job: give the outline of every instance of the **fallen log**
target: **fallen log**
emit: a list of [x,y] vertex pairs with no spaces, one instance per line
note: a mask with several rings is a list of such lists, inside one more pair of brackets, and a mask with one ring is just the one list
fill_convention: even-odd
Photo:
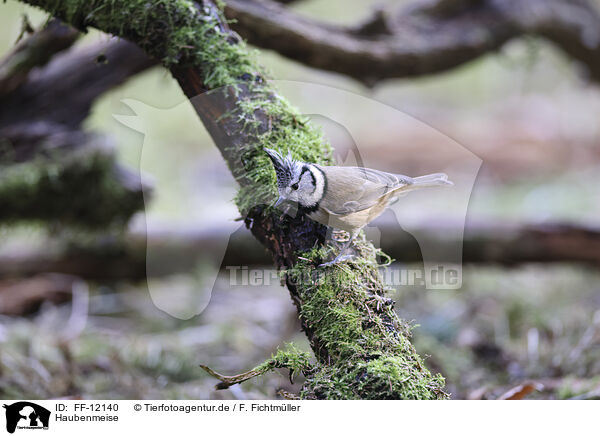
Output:
[[[121,240],[103,241],[83,247],[54,247],[49,243],[40,248],[19,251],[12,248],[10,253],[0,253],[0,277],[21,277],[51,272],[73,275],[92,280],[142,280],[146,278],[146,249],[152,250],[154,259],[165,259],[160,269],[151,269],[155,277],[165,276],[192,271],[207,254],[214,253],[224,240],[230,239],[221,264],[222,271],[232,267],[268,265],[271,261],[269,254],[243,229],[230,234],[222,227],[192,230],[137,232],[129,233]],[[555,262],[578,263],[599,267],[600,263],[600,228],[570,224],[532,224],[516,225],[470,224],[466,227],[464,241],[449,239],[442,225],[430,223],[419,230],[431,238],[425,242],[440,247],[437,257],[431,261],[443,263],[453,260],[444,257],[445,248],[457,244],[463,244],[463,261],[468,264],[479,264],[483,263],[514,266],[526,263],[548,263]],[[403,263],[422,263],[421,251],[415,239],[392,221],[380,224],[384,251],[397,261]]]

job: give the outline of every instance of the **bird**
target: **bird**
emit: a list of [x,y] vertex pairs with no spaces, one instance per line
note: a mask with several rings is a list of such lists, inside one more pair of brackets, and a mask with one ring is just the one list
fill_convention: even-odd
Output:
[[416,177],[395,174],[368,168],[347,166],[327,166],[295,160],[289,151],[285,158],[280,152],[268,148],[264,148],[273,165],[276,174],[279,197],[273,207],[289,206],[284,212],[288,213],[291,205],[314,221],[335,229],[346,231],[350,235],[336,258],[319,266],[327,266],[336,264],[348,258],[345,253],[362,228],[383,213],[387,207],[396,201],[398,196],[417,189],[423,188],[454,185],[445,173],[437,173]]

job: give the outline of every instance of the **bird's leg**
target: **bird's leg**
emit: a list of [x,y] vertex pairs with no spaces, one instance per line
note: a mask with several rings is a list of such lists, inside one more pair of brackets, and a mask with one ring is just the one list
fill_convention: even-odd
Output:
[[345,241],[339,253],[333,260],[319,265],[320,266],[329,266],[338,263],[342,261],[347,260],[353,257],[352,255],[345,255],[345,253],[351,245],[356,235],[357,234],[349,234],[347,241]]
[[327,229],[325,241],[326,241],[327,253],[332,252],[335,247],[334,242],[346,242],[348,233],[342,230],[338,230],[332,227],[328,226]]

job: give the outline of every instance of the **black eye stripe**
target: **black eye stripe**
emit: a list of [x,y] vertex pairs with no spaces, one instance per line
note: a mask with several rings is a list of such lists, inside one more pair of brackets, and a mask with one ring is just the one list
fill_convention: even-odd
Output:
[[314,188],[312,192],[314,192],[316,189],[317,182],[315,176],[312,171],[311,172],[308,166],[303,166],[302,170],[300,174],[299,180],[303,178],[301,177],[305,174],[304,173],[308,172],[312,179],[313,186]]
[[309,172],[310,172],[309,168],[307,166],[303,166],[300,174],[299,179],[301,179],[304,174],[304,173]]

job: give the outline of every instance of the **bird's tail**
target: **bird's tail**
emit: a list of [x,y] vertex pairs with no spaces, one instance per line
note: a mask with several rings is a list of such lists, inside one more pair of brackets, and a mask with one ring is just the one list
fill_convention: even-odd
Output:
[[449,181],[447,174],[443,173],[435,173],[432,174],[416,177],[412,179],[412,187],[417,188],[444,186],[452,186],[453,182]]
[[436,173],[412,178],[408,178],[408,184],[404,185],[395,191],[395,195],[391,199],[388,205],[395,203],[399,197],[403,196],[409,192],[422,188],[445,186],[452,186],[455,184],[448,180],[448,176],[444,173]]
[[395,195],[390,204],[396,201],[398,197],[402,196],[409,192],[422,188],[436,187],[443,186],[454,186],[453,182],[448,180],[448,176],[444,173],[436,173],[418,177],[410,178],[408,184],[401,187],[396,191],[395,190]]

